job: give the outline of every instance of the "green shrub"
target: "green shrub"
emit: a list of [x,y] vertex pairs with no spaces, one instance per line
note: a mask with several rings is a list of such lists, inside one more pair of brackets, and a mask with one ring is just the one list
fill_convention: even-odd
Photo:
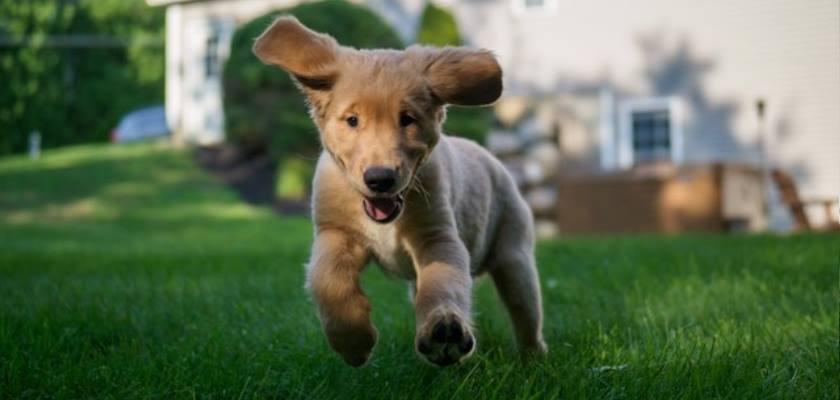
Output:
[[314,174],[314,166],[305,159],[289,157],[283,160],[278,169],[277,180],[275,187],[275,193],[278,198],[302,201],[305,200],[309,186]]
[[[460,36],[455,18],[450,12],[429,2],[422,14],[417,39],[418,43],[436,46],[445,46],[449,45],[456,46],[463,44]],[[492,123],[492,112],[487,108],[464,107],[450,106],[448,110],[444,131],[451,134],[468,138],[477,142],[483,144]]]
[[454,16],[446,10],[431,3],[429,3],[424,10],[421,19],[419,30],[417,34],[417,42],[434,46],[461,45],[462,42]]
[[328,0],[320,2],[307,3],[265,15],[239,28],[233,36],[230,56],[224,68],[224,105],[228,138],[241,145],[250,146],[268,146],[274,157],[279,158],[289,155],[302,155],[313,158],[319,147],[317,129],[309,118],[303,97],[285,72],[262,64],[251,52],[253,41],[280,14],[291,14],[311,29],[327,33],[336,38],[341,44],[358,48],[401,48],[402,44],[397,34],[373,12],[364,7],[339,0]]

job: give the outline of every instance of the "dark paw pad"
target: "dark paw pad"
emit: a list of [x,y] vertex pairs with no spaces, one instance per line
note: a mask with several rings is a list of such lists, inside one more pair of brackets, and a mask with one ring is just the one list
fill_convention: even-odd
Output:
[[438,318],[436,322],[426,324],[432,328],[419,332],[417,343],[417,351],[428,361],[441,367],[455,364],[471,354],[475,346],[475,341],[466,324],[462,323],[458,318],[449,316],[451,317]]

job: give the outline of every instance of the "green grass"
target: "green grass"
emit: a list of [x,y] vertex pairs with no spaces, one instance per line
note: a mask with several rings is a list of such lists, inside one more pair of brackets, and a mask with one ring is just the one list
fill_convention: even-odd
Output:
[[192,165],[188,154],[147,145],[124,147],[92,146],[49,152],[37,163],[21,158],[0,160],[0,398],[362,398],[473,399],[548,398],[838,398],[838,269],[840,245],[839,236],[711,236],[581,238],[542,242],[538,250],[546,313],[545,332],[552,353],[544,360],[526,365],[519,363],[506,317],[489,281],[481,280],[475,293],[479,352],[464,365],[441,370],[423,364],[412,352],[413,318],[404,283],[388,279],[372,267],[363,282],[371,297],[380,337],[371,363],[363,369],[348,368],[328,348],[303,287],[303,265],[312,233],[307,220],[276,217],[269,212],[247,206]]

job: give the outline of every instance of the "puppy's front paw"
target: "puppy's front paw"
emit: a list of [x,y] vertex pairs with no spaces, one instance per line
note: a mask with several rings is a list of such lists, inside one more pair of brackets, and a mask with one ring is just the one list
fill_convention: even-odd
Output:
[[539,338],[533,342],[526,343],[524,344],[520,344],[520,353],[522,360],[528,362],[540,359],[544,357],[548,352],[548,348],[546,344],[543,339]]
[[430,316],[418,331],[416,341],[416,350],[425,360],[438,366],[444,367],[459,362],[472,354],[475,348],[475,339],[467,323],[460,317],[453,313],[442,313]]
[[370,357],[373,348],[378,338],[378,334],[375,328],[370,326],[360,329],[338,329],[335,327],[326,330],[326,334],[331,347],[340,354],[346,363],[354,367],[360,367],[364,365]]

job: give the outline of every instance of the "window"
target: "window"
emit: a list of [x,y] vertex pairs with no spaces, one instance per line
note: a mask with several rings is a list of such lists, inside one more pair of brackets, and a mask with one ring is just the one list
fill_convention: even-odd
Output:
[[638,164],[666,161],[677,163],[682,162],[682,117],[680,103],[676,98],[650,98],[624,101],[621,105],[619,141],[619,166],[628,167]]
[[207,38],[206,42],[204,62],[205,64],[205,76],[208,77],[218,76],[220,67],[219,52],[219,37],[217,33],[213,32],[210,37]]
[[545,6],[545,1],[543,0],[522,0],[524,1],[524,5],[526,9],[541,8]]
[[671,147],[670,135],[671,133],[670,112],[666,110],[655,110],[651,111],[637,111],[631,113],[631,132],[634,161],[638,163],[642,162],[664,160],[670,159]]
[[513,12],[518,15],[523,15],[532,14],[530,15],[541,14],[548,15],[553,14],[557,7],[557,0],[511,0]]

